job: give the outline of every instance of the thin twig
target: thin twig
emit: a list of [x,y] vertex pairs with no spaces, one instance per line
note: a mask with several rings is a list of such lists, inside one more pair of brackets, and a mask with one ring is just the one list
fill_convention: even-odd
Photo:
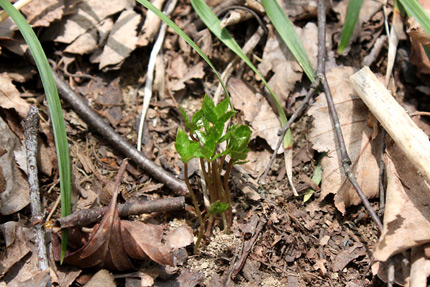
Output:
[[262,184],[264,184],[269,171],[276,157],[278,151],[281,145],[286,133],[293,123],[302,113],[317,89],[320,84],[320,78],[316,77],[315,81],[311,85],[307,95],[303,100],[300,105],[293,114],[288,121],[278,132],[279,139],[269,162],[264,172],[259,181]]
[[[152,89],[156,59],[161,49],[162,44],[163,44],[167,28],[167,25],[164,21],[161,25],[157,38],[150,55],[147,72],[147,76],[145,85],[144,90],[144,100],[140,120],[138,132],[137,145],[137,150],[141,151],[143,132],[146,115],[152,96]],[[177,0],[171,0],[168,4],[164,12],[165,15],[168,16],[172,13],[176,5]]]
[[[185,198],[181,196],[181,197],[163,199],[147,201],[139,201],[131,203],[118,204],[118,213],[120,217],[124,217],[132,215],[137,215],[145,213],[159,212],[163,212],[184,209],[185,207]],[[68,216],[60,218],[55,221],[55,226],[62,229],[73,227],[84,227],[96,222],[101,219],[108,209],[108,207],[99,207],[97,208],[79,210]]]
[[336,139],[339,145],[341,156],[342,166],[347,177],[353,186],[361,200],[371,216],[380,232],[382,229],[382,224],[379,218],[374,211],[366,197],[357,182],[350,168],[351,166],[351,161],[348,155],[341,128],[337,113],[334,104],[329,85],[326,78],[325,71],[325,27],[326,23],[325,6],[324,0],[318,0],[318,59],[317,76],[321,78],[329,112],[334,125],[334,130],[336,135]]
[[32,220],[34,225],[35,235],[35,242],[37,249],[38,263],[38,267],[40,271],[46,270],[49,266],[45,241],[45,234],[42,223],[43,221],[43,214],[41,204],[36,155],[38,146],[37,137],[39,129],[39,112],[37,106],[31,106],[29,110],[28,114],[24,123],[24,131],[27,160],[27,164],[28,180],[30,192],[30,200],[32,215]]
[[94,131],[98,133],[117,150],[142,167],[147,172],[152,175],[155,179],[164,184],[178,194],[182,194],[187,193],[187,189],[185,183],[176,178],[151,161],[120,136],[89,107],[82,98],[75,93],[54,71],[53,75],[58,89],[61,96],[74,110]]

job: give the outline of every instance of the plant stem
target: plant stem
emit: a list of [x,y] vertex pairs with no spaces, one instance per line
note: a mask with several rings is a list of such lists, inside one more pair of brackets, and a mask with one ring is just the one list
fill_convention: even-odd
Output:
[[198,238],[196,244],[194,248],[194,254],[197,254],[197,252],[203,233],[205,226],[200,210],[197,200],[197,199],[193,190],[191,187],[188,177],[188,163],[184,163],[184,177],[185,183],[188,189],[192,199],[196,212],[200,224],[200,228]]
[[232,209],[231,194],[229,188],[229,176],[233,166],[233,159],[230,159],[228,163],[226,171],[224,177],[224,191],[226,195],[227,199],[227,203],[229,204],[228,211],[228,215],[227,213],[228,219],[227,232],[229,232],[232,224]]

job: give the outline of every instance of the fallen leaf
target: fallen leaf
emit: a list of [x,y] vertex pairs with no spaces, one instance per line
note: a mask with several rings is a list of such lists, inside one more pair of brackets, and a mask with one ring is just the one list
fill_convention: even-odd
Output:
[[387,180],[386,205],[383,223],[383,230],[373,255],[376,261],[385,261],[391,256],[407,249],[430,242],[430,224],[429,220],[430,216],[429,208],[430,202],[428,195],[430,191],[430,187],[410,161],[406,158],[401,150],[390,140],[387,143],[387,153],[384,159],[386,168]]
[[344,250],[338,254],[336,256],[332,264],[332,268],[334,272],[337,272],[343,270],[346,266],[348,264],[353,260],[361,256],[362,256],[366,255],[366,251],[364,247],[358,247],[355,245]]
[[112,274],[108,271],[104,269],[103,269],[94,274],[94,276],[83,286],[86,287],[96,287],[100,286],[109,287],[115,287],[117,286],[114,280],[114,278]]
[[41,27],[39,26],[48,27],[51,22],[62,19],[64,7],[65,4],[63,0],[33,0],[22,8],[21,11],[27,16],[26,21],[33,27]]
[[[273,71],[273,75],[270,79],[268,83],[271,88],[281,103],[287,100],[290,94],[294,89],[296,83],[302,79],[303,72],[302,69],[284,43],[274,32],[270,30],[267,42],[263,52],[262,62],[259,64],[258,68],[263,76],[267,76],[270,71]],[[317,51],[318,47],[317,42],[317,26],[313,23],[308,23],[303,29],[296,27],[296,31],[300,38],[306,51],[309,56],[313,68],[316,69],[317,59]]]
[[1,176],[6,180],[5,190],[0,195],[1,202],[0,213],[3,215],[7,215],[12,214],[20,210],[29,204],[29,189],[27,181],[20,170],[15,160],[15,152],[24,148],[17,137],[11,131],[6,123],[0,116],[0,134],[2,135],[0,138],[0,147],[7,152],[0,156]]
[[[77,228],[73,228],[69,230],[69,247],[75,250],[67,252],[63,262],[85,268],[89,268],[93,267],[119,271],[134,269],[133,265],[130,258],[142,260],[149,259],[161,264],[174,266],[173,257],[171,253],[172,249],[162,242],[162,237],[164,230],[163,226],[142,223],[137,221],[121,221],[118,214],[117,206],[117,202],[119,183],[126,166],[126,161],[124,161],[119,170],[115,185],[114,191],[107,212],[104,216],[100,224],[96,225],[91,233],[86,235]],[[52,239],[53,245],[53,253],[56,261],[60,260],[61,247],[57,233],[53,235]]]
[[[369,198],[373,198],[379,195],[379,172],[377,159],[379,158],[377,153],[379,149],[381,136],[371,142],[372,129],[367,124],[369,112],[365,105],[353,90],[349,82],[349,76],[353,74],[353,68],[347,67],[338,67],[330,70],[327,74],[327,80],[331,88],[333,99],[338,115],[347,150],[352,163],[352,171],[364,193]],[[309,137],[314,149],[320,152],[327,152],[327,156],[322,159],[321,163],[323,170],[321,190],[321,200],[331,193],[335,194],[335,205],[340,212],[344,213],[347,206],[360,204],[361,201],[355,190],[347,179],[342,168],[340,152],[332,125],[331,119],[328,112],[325,95],[321,94],[307,113],[313,117],[313,125]]]
[[97,0],[90,0],[86,1],[83,1],[77,5],[77,12],[71,16],[66,18],[59,24],[60,30],[55,41],[70,44],[81,35],[94,27],[104,19],[121,11],[127,9],[131,9],[134,7],[135,1],[129,0],[107,0],[102,2]]
[[200,62],[196,65],[195,65],[190,68],[186,68],[182,71],[187,71],[185,74],[176,81],[172,81],[172,85],[171,90],[173,91],[177,91],[181,90],[185,88],[185,83],[190,80],[193,79],[201,79],[203,78],[205,74],[203,68],[203,62]]
[[[161,23],[161,19],[155,14],[152,11],[148,10],[146,16],[144,24],[141,30],[142,31],[138,38],[137,44],[140,48],[141,47],[147,46],[150,42],[153,42],[159,30]],[[154,6],[160,10],[161,10],[165,0],[154,0],[156,1],[151,1]]]
[[[277,133],[281,125],[278,117],[263,96],[255,92],[242,80],[238,78],[231,78],[228,82],[227,86],[231,94],[232,103],[235,108],[243,112],[245,121],[249,122],[249,125],[252,131],[251,139],[259,137],[265,140],[273,150],[275,150],[278,139]],[[279,154],[283,151],[282,146],[278,152]]]
[[28,112],[30,105],[22,98],[20,93],[12,82],[12,79],[5,72],[0,75],[0,107],[7,109],[15,109],[21,118],[25,118]]
[[131,52],[135,49],[137,42],[136,28],[140,21],[141,16],[132,10],[124,10],[121,14],[113,26],[112,30],[104,47],[103,52],[100,56],[100,61],[99,68],[101,69],[107,66],[111,65],[115,65],[121,63],[125,58],[129,56]]
[[1,268],[0,269],[0,279],[18,262],[32,250],[28,244],[28,239],[25,237],[22,226],[20,222],[10,221],[0,225],[0,229],[4,238],[5,244],[6,249],[0,253]]

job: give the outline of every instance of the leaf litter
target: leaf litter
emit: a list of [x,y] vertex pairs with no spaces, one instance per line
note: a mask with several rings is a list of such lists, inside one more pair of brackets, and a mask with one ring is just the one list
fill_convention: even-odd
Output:
[[[424,227],[428,224],[425,200],[420,192],[426,188],[417,183],[416,174],[393,145],[389,145],[386,160],[388,175],[388,193],[383,232],[378,243],[376,231],[341,172],[330,121],[323,109],[325,95],[320,95],[309,112],[312,117],[312,130],[308,130],[306,118],[293,126],[296,140],[294,174],[296,181],[306,184],[312,176],[316,158],[307,141],[311,141],[315,150],[329,153],[322,161],[323,175],[321,190],[314,193],[315,199],[302,204],[301,198],[293,198],[289,187],[283,178],[282,159],[276,161],[264,190],[253,189],[251,184],[241,179],[242,175],[256,179],[264,168],[268,155],[273,149],[279,123],[263,94],[260,83],[249,71],[242,69],[228,82],[234,105],[241,112],[237,117],[254,130],[250,160],[233,181],[240,189],[236,190],[234,207],[236,214],[233,233],[227,236],[219,232],[214,234],[200,257],[186,259],[179,264],[178,278],[171,281],[183,286],[223,286],[231,267],[242,254],[249,235],[245,227],[253,226],[253,214],[267,221],[264,231],[256,241],[235,282],[242,286],[328,286],[329,280],[335,286],[355,286],[358,279],[370,287],[372,278],[368,271],[370,249],[377,260],[384,261],[391,256],[396,259],[401,252],[413,248],[416,262],[425,249],[416,247],[428,241]],[[79,75],[97,75],[94,81],[69,74],[70,84],[88,98],[94,109],[105,117],[129,141],[135,141],[133,110],[139,103],[137,85],[145,75],[145,58],[160,25],[149,19],[150,12],[144,12],[132,1],[118,1],[108,5],[93,1],[35,1],[22,11],[47,44],[55,40],[57,52],[51,57],[57,62],[71,58],[64,70]],[[164,60],[160,63],[166,65],[166,96],[175,100],[159,98],[150,105],[151,124],[145,134],[145,152],[149,158],[178,173],[180,169],[171,147],[179,120],[174,101],[183,106],[200,104],[197,95],[212,91],[217,84],[204,65],[191,53],[175,35],[171,34],[166,39]],[[140,259],[149,259],[165,264],[171,263],[169,255],[174,243],[184,240],[182,246],[189,245],[193,238],[189,227],[177,228],[179,239],[166,234],[159,215],[151,215],[143,219],[156,224],[121,220],[113,210],[91,234],[77,235],[85,244],[75,249],[71,260],[87,266],[132,268],[136,260],[122,256],[128,253],[106,247],[124,234],[134,242],[132,254]],[[377,196],[379,146],[380,136],[373,138],[374,125],[368,125],[369,113],[356,99],[345,78],[354,71],[349,67],[334,66],[327,74],[334,95],[355,173],[369,197]],[[81,193],[76,200],[79,207],[97,205],[114,199],[100,178],[112,180],[120,163],[119,156],[98,137],[87,133],[86,128],[71,116],[66,117],[70,141],[83,153],[74,162],[75,184]],[[302,72],[279,41],[272,29],[268,39],[256,53],[263,58],[259,67],[288,109],[294,109],[302,96]],[[0,113],[20,142],[18,121],[26,115],[30,103],[43,104],[39,88],[27,84],[35,75],[34,67],[32,72],[16,69],[19,74],[2,69],[6,97],[0,95]],[[2,283],[15,286],[37,273],[35,256],[29,257],[28,245],[33,248],[30,237],[22,237],[21,223],[13,225],[10,216],[25,214],[24,204],[13,204],[11,215],[2,218],[2,233],[9,223],[15,240],[6,239],[1,256],[13,254],[12,248],[17,248],[23,252],[2,262],[9,264],[2,272]],[[282,6],[301,28],[297,28],[315,67],[316,63],[316,26],[312,21],[304,24],[305,19],[315,19],[315,6],[309,3]],[[52,261],[52,281],[62,286],[99,282],[98,275],[114,284],[110,273],[103,269],[96,276],[81,275],[81,269],[55,265]],[[168,194],[153,189],[147,175],[131,171],[125,177],[127,191],[121,193],[131,200],[136,196],[154,199]],[[378,1],[369,1],[361,22],[357,26],[356,39],[351,48],[369,46],[377,35],[363,27],[382,15]],[[24,55],[26,48],[10,20],[1,23],[3,56],[14,57],[10,52]],[[52,210],[58,190],[53,183],[56,179],[56,165],[52,165],[43,172],[43,191],[46,207]],[[230,60],[229,55],[207,32],[205,41],[220,69]],[[161,281],[161,271],[147,269],[137,275],[140,283],[149,286]],[[193,22],[189,6],[181,2],[174,19],[184,28]],[[339,0],[338,7],[330,7],[335,18],[328,32],[330,38],[340,27],[345,11],[339,6],[347,3]],[[42,128],[43,142],[52,149],[53,139],[48,122]],[[25,183],[25,175],[17,167],[18,158],[11,157],[7,160],[13,165],[20,177],[14,177],[14,183]],[[412,54],[410,61],[417,64],[420,78],[426,75],[426,67],[418,66],[427,59],[421,56],[414,60]],[[385,280],[385,264],[378,262],[372,267],[374,274]],[[193,209],[187,209],[186,215],[164,215],[168,218],[184,216],[191,227],[195,219]],[[12,181],[5,175],[0,180],[0,188],[4,189]],[[109,224],[115,232],[108,239],[102,229]],[[372,68],[384,70],[381,59]],[[96,253],[100,250],[112,250],[114,259],[106,253]],[[425,91],[425,85],[421,82],[416,91]],[[75,257],[91,257],[83,263]],[[45,161],[56,161],[53,153]],[[233,34],[244,27],[232,27]],[[414,276],[427,276],[414,270]],[[397,92],[404,93],[404,87],[400,85]],[[334,193],[334,208],[329,193]],[[66,107],[66,115],[75,114]],[[3,144],[0,159],[5,158]],[[349,61],[349,56],[335,60]],[[2,209],[8,206],[2,198]],[[44,107],[42,117],[48,113]]]

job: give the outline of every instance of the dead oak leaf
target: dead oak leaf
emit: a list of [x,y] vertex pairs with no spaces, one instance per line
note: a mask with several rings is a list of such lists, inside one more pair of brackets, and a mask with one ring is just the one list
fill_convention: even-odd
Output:
[[421,176],[414,165],[408,160],[400,149],[390,140],[387,143],[387,153],[384,160],[385,161],[387,177],[386,206],[385,210],[383,230],[373,255],[376,261],[385,261],[393,255],[410,248],[430,242],[430,214],[429,210],[430,200],[428,196],[430,190],[430,186]]
[[[352,171],[363,191],[368,198],[376,197],[379,193],[378,179],[379,175],[377,159],[380,157],[375,153],[380,145],[380,136],[371,141],[372,129],[367,124],[369,113],[367,107],[355,93],[349,82],[349,77],[355,71],[349,67],[338,67],[331,70],[327,74],[327,80],[332,90],[332,95],[338,115],[343,135],[349,156],[352,162]],[[309,137],[314,149],[320,152],[327,152],[327,156],[322,159],[321,163],[323,170],[321,192],[321,200],[331,193],[335,194],[335,205],[343,214],[347,206],[359,204],[361,201],[355,190],[347,179],[342,168],[340,152],[330,118],[326,102],[325,95],[321,94],[307,113],[313,117],[313,125]]]

